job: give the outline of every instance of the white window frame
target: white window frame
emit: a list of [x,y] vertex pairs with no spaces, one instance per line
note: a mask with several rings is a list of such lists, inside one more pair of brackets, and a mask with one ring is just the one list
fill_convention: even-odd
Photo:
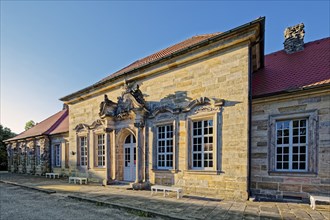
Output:
[[[105,134],[103,133],[101,134],[96,134],[96,166],[99,167],[105,167],[106,163],[105,158],[106,154],[105,151],[106,145]],[[102,142],[99,141],[100,137],[102,137]],[[101,160],[101,164],[100,162]]]
[[[173,169],[174,165],[174,159],[175,161],[174,154],[175,147],[174,132],[174,125],[169,123],[170,124],[158,125],[156,128],[156,136],[157,134],[156,141],[157,152],[156,161],[156,165],[157,169],[162,170],[168,170]],[[164,138],[159,138],[159,128],[164,128],[164,132],[165,136]],[[167,147],[168,149],[167,143],[168,141],[172,141],[172,152],[167,152]],[[167,166],[167,161],[168,163],[167,157],[168,155],[172,155],[172,166]],[[160,166],[159,163],[159,156],[162,155],[164,156],[164,166]],[[172,128],[172,132],[171,130],[172,136],[168,138],[167,135],[169,126],[173,127]],[[164,147],[164,152],[160,152],[159,149],[160,147]],[[160,141],[164,142],[164,146],[159,146],[160,142]]]
[[[295,119],[277,120],[276,123],[275,127],[276,131],[276,137],[275,139],[276,141],[275,146],[276,144],[275,151],[275,171],[290,172],[306,172],[308,167],[308,119],[306,118],[297,118]],[[295,143],[293,143],[293,137],[294,139],[293,133],[293,129],[294,129],[293,125],[293,121],[299,121],[299,124],[301,120],[305,120],[306,124],[304,128],[306,133],[305,134],[305,143],[301,144]],[[293,157],[293,148],[296,147],[305,147],[305,162],[304,160],[305,165],[305,169],[293,169],[293,162],[294,164]],[[277,143],[278,135],[278,131],[279,131],[278,127],[277,127],[279,123],[284,123],[286,122],[290,123],[289,124],[289,137],[288,135],[289,140],[287,144],[281,143],[283,144],[279,144]],[[280,156],[277,152],[278,148],[282,148],[282,152],[284,147],[288,147],[288,158],[287,162],[288,164],[288,168],[284,170],[283,166],[282,169],[277,168],[277,163],[280,162],[276,159]],[[298,153],[298,158],[300,157],[300,153]],[[297,128],[302,128],[300,127],[294,127]],[[282,167],[283,165],[284,161],[283,163],[282,161]],[[298,166],[299,168],[299,164],[298,162]],[[282,142],[284,139],[283,137]]]
[[55,144],[54,147],[54,158],[55,160],[54,159],[55,164],[54,162],[55,167],[61,167],[61,144],[59,143],[57,144]]
[[79,136],[79,150],[80,166],[82,167],[86,167],[88,164],[88,141],[87,136]]
[[[191,137],[191,142],[190,140],[191,146],[190,145],[191,151],[191,156],[190,154],[191,160],[191,169],[194,170],[215,170],[216,166],[215,157],[216,141],[215,137],[216,129],[215,122],[214,118],[206,117],[208,118],[203,118],[195,119],[191,120],[191,127],[190,131]],[[204,164],[204,157],[205,153],[209,153],[211,151],[207,151],[205,152],[204,149],[205,146],[204,139],[206,137],[209,137],[212,136],[212,159],[212,167],[205,167]],[[208,134],[207,135],[207,136],[204,135],[204,121],[212,121],[212,135]],[[201,131],[202,129],[202,131],[201,135],[194,135],[194,129],[193,124],[196,122],[201,122],[202,126]],[[195,152],[200,152],[202,156],[201,161],[201,167],[194,166],[194,154],[198,154]],[[194,151],[194,138],[201,138],[202,140],[201,145],[201,151]]]
[[[298,173],[302,175],[307,174],[317,174],[318,166],[318,155],[317,151],[318,145],[317,137],[318,131],[318,115],[317,110],[309,110],[302,112],[282,113],[284,114],[270,115],[269,118],[269,140],[268,161],[269,165],[268,166],[268,170],[269,174],[275,173],[279,174],[281,173],[284,175],[289,175],[292,173]],[[306,163],[306,167],[307,167],[305,171],[300,171],[295,169],[293,170],[282,170],[276,169],[276,149],[277,139],[276,122],[280,121],[291,120],[295,120],[298,119],[306,119],[307,128],[306,133],[306,142],[307,146],[306,153],[307,162]]]

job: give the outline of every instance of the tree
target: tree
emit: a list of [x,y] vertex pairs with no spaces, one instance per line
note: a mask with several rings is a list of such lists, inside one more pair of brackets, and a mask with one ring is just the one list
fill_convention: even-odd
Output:
[[5,127],[3,127],[0,123],[0,170],[7,170],[7,162],[8,164],[7,157],[7,150],[4,141],[5,140],[13,137],[17,135],[16,134],[12,132],[9,128]]
[[29,120],[31,121],[26,122],[25,127],[25,131],[35,126],[36,124],[33,120]]

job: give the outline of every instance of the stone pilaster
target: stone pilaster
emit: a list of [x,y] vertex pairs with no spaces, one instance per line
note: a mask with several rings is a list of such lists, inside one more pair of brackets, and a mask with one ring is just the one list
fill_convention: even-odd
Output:
[[6,148],[7,150],[7,167],[9,172],[11,172],[12,162],[13,156],[12,152],[12,148],[11,144],[7,144]]
[[29,162],[29,164],[27,168],[27,173],[34,174],[35,174],[35,145],[33,140],[32,140],[27,143],[27,155]]
[[22,173],[26,174],[27,172],[27,147],[25,143],[23,145],[22,143],[21,149],[22,153],[21,151],[21,156],[22,162],[21,160],[22,169]]
[[143,154],[144,156],[143,147],[143,135],[144,123],[142,122],[133,123],[135,124],[133,125],[138,129],[137,136],[137,143],[136,149],[137,147],[136,154],[136,159],[137,157],[136,166],[136,178],[135,183],[141,183],[143,180],[142,174],[143,168],[142,164],[143,160]]
[[50,172],[50,149],[49,140],[46,138],[45,138],[40,141],[41,160],[40,163],[41,169],[41,173],[42,175],[46,173],[46,172]]

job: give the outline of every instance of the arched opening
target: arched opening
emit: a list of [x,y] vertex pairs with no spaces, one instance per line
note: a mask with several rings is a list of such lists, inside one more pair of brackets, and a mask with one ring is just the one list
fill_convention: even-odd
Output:
[[134,181],[136,177],[136,139],[134,135],[133,134],[129,134],[125,139],[124,146],[124,180],[127,181]]

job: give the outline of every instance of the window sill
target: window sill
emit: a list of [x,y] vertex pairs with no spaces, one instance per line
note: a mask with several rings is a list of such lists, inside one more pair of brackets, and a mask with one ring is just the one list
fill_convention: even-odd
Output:
[[216,171],[210,170],[185,170],[185,173],[199,175],[220,175],[222,172],[220,170]]
[[307,177],[316,177],[317,175],[317,173],[313,172],[298,172],[290,171],[292,172],[288,171],[287,172],[281,171],[268,171],[268,174],[271,176],[291,176],[298,177],[302,176]]
[[153,172],[158,173],[178,173],[179,171],[180,170],[172,169],[152,169]]
[[105,167],[94,167],[93,170],[98,171],[103,171],[107,168]]

